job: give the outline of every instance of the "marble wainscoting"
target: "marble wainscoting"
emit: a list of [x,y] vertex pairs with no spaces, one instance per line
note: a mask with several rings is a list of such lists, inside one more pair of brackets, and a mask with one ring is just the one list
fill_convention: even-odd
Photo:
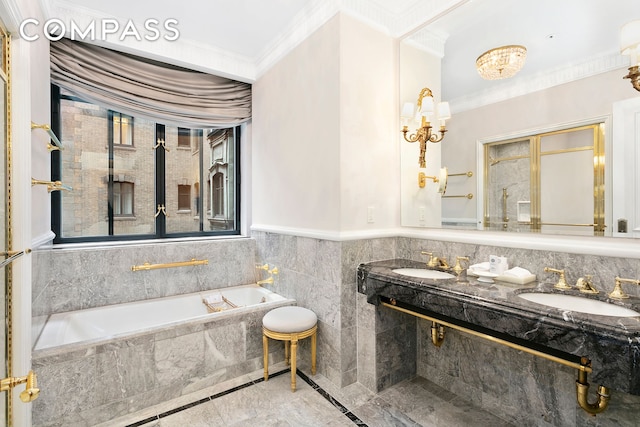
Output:
[[[232,310],[214,319],[204,319],[122,338],[103,341],[99,344],[80,344],[34,351],[32,364],[42,391],[33,404],[33,427],[88,427],[180,397],[250,373],[263,368],[262,318],[268,309],[258,308],[235,315]],[[269,364],[275,364],[284,360],[284,346],[270,345]]]
[[[255,240],[248,238],[231,238],[227,239],[128,244],[97,247],[76,246],[64,248],[40,249],[33,252],[32,297],[32,311],[34,328],[33,341],[37,337],[48,315],[56,313],[183,294],[232,286],[255,283],[257,274],[254,267],[255,251]],[[134,265],[178,262],[208,259],[208,265],[194,266],[134,272],[130,269]]]
[[[257,242],[257,262],[277,266],[280,272],[273,285],[264,286],[286,297],[295,299],[298,305],[314,310],[318,317],[317,367],[319,372],[340,388],[361,380],[360,373],[368,370],[368,361],[363,360],[359,349],[359,331],[357,309],[356,269],[360,262],[393,257],[396,250],[396,238],[378,238],[337,242],[337,241],[260,231],[253,231],[252,236]],[[303,369],[309,366],[308,344],[305,339],[300,345],[301,362]]]

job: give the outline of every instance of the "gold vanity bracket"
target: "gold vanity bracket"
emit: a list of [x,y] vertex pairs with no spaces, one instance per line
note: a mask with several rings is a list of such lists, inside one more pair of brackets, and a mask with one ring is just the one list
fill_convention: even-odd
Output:
[[593,372],[590,359],[582,356],[580,363],[574,362],[521,345],[500,338],[439,319],[402,307],[397,306],[397,301],[390,297],[387,302],[381,299],[380,304],[391,309],[433,322],[432,323],[431,332],[433,344],[440,348],[444,340],[444,328],[445,326],[501,345],[555,362],[578,370],[578,379],[576,382],[576,395],[577,401],[581,408],[590,414],[595,415],[602,412],[607,408],[610,398],[609,388],[601,385],[598,387],[596,403],[590,403],[588,400],[588,393],[590,384],[588,382],[588,373]]
[[41,129],[47,132],[50,138],[54,145],[47,144],[47,149],[50,151],[59,150],[63,150],[62,144],[51,128],[50,124],[37,124],[32,121],[31,124],[31,129]]
[[39,180],[32,178],[31,182],[32,186],[37,185],[47,185],[47,190],[50,194],[53,191],[60,191],[64,190],[67,191],[72,191],[72,187],[64,184],[60,181],[51,181]]
[[20,393],[20,397],[21,401],[26,403],[31,402],[38,397],[40,390],[37,386],[37,378],[35,373],[31,370],[25,377],[10,377],[0,380],[0,391],[8,391],[20,384],[26,383],[26,387],[24,391]]
[[189,266],[207,265],[209,260],[196,260],[195,258],[188,261],[170,263],[156,264],[151,264],[147,262],[141,265],[135,265],[131,267],[131,271],[142,271],[170,268]]

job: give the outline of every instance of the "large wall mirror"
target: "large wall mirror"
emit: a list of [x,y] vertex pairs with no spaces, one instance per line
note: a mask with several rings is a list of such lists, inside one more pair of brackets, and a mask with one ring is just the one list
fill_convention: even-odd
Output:
[[[400,103],[413,102],[421,86],[430,87],[438,100],[449,101],[451,113],[444,139],[437,144],[428,144],[425,175],[434,177],[445,167],[450,177],[443,195],[437,182],[428,181],[424,189],[417,186],[417,148],[404,141],[400,133],[402,172],[402,226],[430,227],[562,235],[640,237],[640,189],[635,183],[640,165],[640,155],[634,140],[640,129],[635,128],[640,111],[640,95],[626,78],[629,58],[620,54],[620,29],[625,23],[640,19],[640,5],[634,0],[579,0],[520,2],[509,0],[461,0],[447,12],[425,24],[400,42]],[[524,46],[527,50],[524,66],[512,77],[493,80],[483,79],[476,68],[476,58],[491,49],[508,45]]]

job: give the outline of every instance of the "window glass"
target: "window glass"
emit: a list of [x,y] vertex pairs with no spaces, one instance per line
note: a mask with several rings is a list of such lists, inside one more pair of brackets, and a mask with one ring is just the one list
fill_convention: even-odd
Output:
[[[167,126],[151,121],[125,115],[78,99],[54,86],[52,99],[60,106],[52,108],[54,128],[58,122],[59,129],[54,129],[63,141],[64,150],[52,153],[52,178],[69,184],[74,191],[52,193],[52,221],[57,243],[99,240],[113,240],[211,234],[238,234],[238,206],[235,162],[239,136],[237,129],[193,129]],[[179,149],[184,144],[189,150]],[[215,208],[213,203],[214,191],[216,199]],[[211,184],[215,176],[216,184]]]

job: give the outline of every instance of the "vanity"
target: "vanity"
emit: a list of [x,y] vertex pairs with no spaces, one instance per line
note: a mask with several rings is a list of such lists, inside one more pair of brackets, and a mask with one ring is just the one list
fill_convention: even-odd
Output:
[[[419,277],[393,272],[398,269],[426,269],[425,263],[402,258],[361,264],[357,268],[357,288],[359,293],[365,295],[368,303],[398,310],[433,322],[467,331],[475,335],[519,349],[580,369],[588,359],[591,363],[589,382],[595,386],[602,385],[614,390],[640,396],[640,316],[598,315],[560,309],[537,303],[519,296],[524,293],[573,295],[578,298],[595,299],[640,313],[640,298],[632,297],[623,301],[611,300],[604,291],[597,295],[586,295],[575,289],[563,291],[554,288],[553,283],[533,282],[523,285],[504,282],[484,283],[473,277],[462,274],[449,278]],[[446,334],[444,341],[437,344],[434,336],[434,344],[446,346]]]

